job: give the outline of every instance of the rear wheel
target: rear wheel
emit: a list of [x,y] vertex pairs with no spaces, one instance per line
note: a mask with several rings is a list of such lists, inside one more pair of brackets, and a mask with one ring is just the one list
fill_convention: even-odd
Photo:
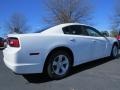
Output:
[[118,56],[119,50],[117,45],[113,45],[112,52],[111,51],[111,56],[112,58],[116,58]]
[[72,59],[68,53],[62,50],[58,50],[60,51],[54,51],[56,52],[52,53],[49,59],[48,65],[47,68],[47,72],[50,77],[50,78],[55,79],[59,79],[63,78],[68,75],[68,74],[70,70],[72,65],[71,60],[72,62]]

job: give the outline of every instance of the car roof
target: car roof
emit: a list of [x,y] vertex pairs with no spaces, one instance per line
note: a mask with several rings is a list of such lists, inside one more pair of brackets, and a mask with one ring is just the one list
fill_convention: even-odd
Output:
[[62,30],[60,30],[64,27],[72,25],[77,25],[90,26],[88,25],[77,23],[65,23],[63,24],[57,25],[55,26],[45,30],[40,33],[43,34],[63,34]]
[[89,25],[78,23],[66,23],[62,24],[54,26],[55,27],[64,27],[72,25],[78,25],[89,26]]

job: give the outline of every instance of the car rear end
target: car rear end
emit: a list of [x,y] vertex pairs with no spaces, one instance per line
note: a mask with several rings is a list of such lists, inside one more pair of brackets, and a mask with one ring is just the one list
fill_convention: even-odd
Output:
[[[32,55],[32,51],[30,51],[30,49],[32,50],[32,45],[29,44],[32,43],[33,43],[31,39],[30,38],[26,40],[24,39],[28,36],[23,37],[22,35],[8,35],[7,39],[6,40],[6,48],[3,50],[4,60],[5,65],[14,72],[18,74],[24,74],[37,73],[41,73],[42,71],[41,65],[39,64],[41,64],[40,60],[41,62],[39,55],[38,56],[36,52],[36,55]],[[34,52],[33,54],[35,54]]]
[[15,64],[17,60],[17,55],[20,49],[20,43],[18,38],[12,37],[8,37],[6,40],[6,44],[7,42],[6,47],[3,51],[4,57],[4,61],[7,67],[11,69],[15,72],[17,71],[17,68],[15,66],[17,66],[17,64],[15,65]]

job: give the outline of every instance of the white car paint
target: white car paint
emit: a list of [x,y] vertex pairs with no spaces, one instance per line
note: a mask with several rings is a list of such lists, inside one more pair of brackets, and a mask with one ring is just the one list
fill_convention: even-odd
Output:
[[[21,74],[40,73],[42,74],[45,63],[45,61],[49,53],[54,49],[58,47],[65,47],[69,48],[72,52],[74,57],[74,61],[73,65],[75,66],[83,63],[95,60],[101,58],[105,57],[110,56],[112,48],[114,42],[116,42],[118,41],[114,38],[97,37],[77,35],[67,35],[63,33],[62,28],[71,25],[81,25],[83,24],[75,23],[71,23],[67,24],[62,24],[51,28],[47,30],[40,33],[24,34],[16,35],[18,34],[11,34],[7,36],[10,37],[14,37],[18,38],[20,43],[20,47],[19,48],[11,47],[8,44],[7,47],[3,52],[4,54],[4,61],[7,67],[9,68],[16,73]],[[31,57],[30,53],[41,53],[38,55],[32,55]]]

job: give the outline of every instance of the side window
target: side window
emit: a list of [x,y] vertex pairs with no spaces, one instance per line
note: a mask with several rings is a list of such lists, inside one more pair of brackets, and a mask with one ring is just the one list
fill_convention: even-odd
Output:
[[83,28],[81,25],[72,25],[70,26],[64,27],[63,30],[64,34],[77,35],[88,35],[88,34]]
[[88,32],[89,36],[98,37],[102,37],[102,35],[95,29],[91,27],[85,27],[85,30]]

